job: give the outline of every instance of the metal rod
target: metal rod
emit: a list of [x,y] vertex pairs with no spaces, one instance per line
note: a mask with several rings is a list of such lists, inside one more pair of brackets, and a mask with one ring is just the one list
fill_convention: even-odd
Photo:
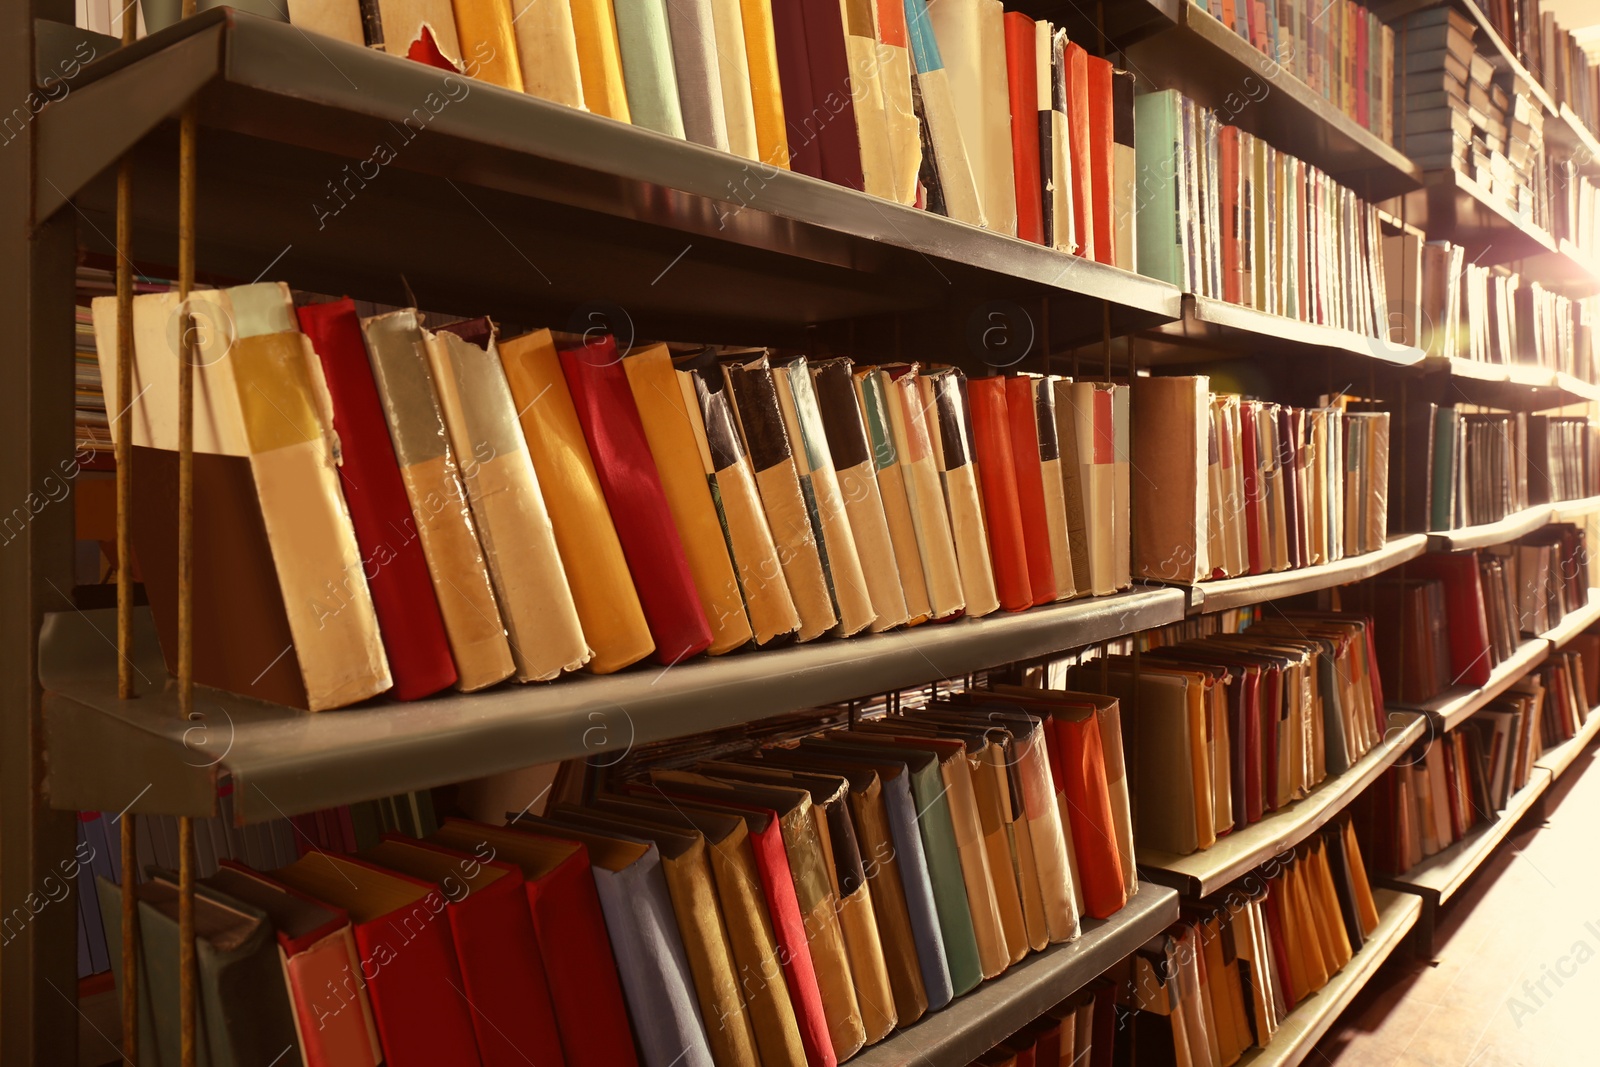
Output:
[[137,881],[137,852],[134,822],[136,816],[130,811],[124,811],[120,824],[121,858],[120,882],[121,886],[122,931],[122,987],[121,991],[122,1053],[125,1062],[136,1067],[139,1061],[138,970],[139,935],[135,888]]
[[[193,287],[195,267],[196,166],[197,104],[191,99],[180,120],[179,167],[179,291],[182,319],[179,377],[178,653],[178,685],[180,717],[187,722],[193,717],[193,582],[194,499],[193,492],[193,381],[196,350],[195,325],[187,304]],[[197,987],[194,923],[195,864],[192,817],[179,818],[179,989],[180,1059],[182,1067],[197,1065]],[[185,19],[195,14],[196,0],[183,0],[182,12]]]

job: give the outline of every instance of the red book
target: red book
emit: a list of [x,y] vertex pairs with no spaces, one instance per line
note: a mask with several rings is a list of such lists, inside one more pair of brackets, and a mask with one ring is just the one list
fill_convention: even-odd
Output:
[[637,1067],[637,1053],[628,1026],[595,1025],[595,1020],[626,1020],[626,1007],[585,845],[518,827],[499,827],[448,817],[430,840],[476,855],[485,855],[517,865],[523,874],[524,907],[531,917],[534,942],[531,954],[545,974],[566,1064],[572,1067]]
[[973,441],[993,572],[1001,606],[1010,611],[1024,610],[1035,602],[1029,580],[1029,563],[1023,531],[1006,398],[1005,378],[998,376],[968,379],[968,393]]
[[427,565],[369,363],[367,350],[353,301],[347,298],[297,309],[300,326],[317,354],[332,402],[334,427],[341,445],[340,480],[363,562],[393,680],[391,695],[400,700],[419,699],[454,684],[457,674]]
[[815,125],[807,122],[816,107],[811,75],[811,65],[806,43],[804,15],[798,2],[772,4],[773,30],[781,98],[785,118],[791,169],[819,179],[823,177],[822,152]]
[[1447,554],[1427,554],[1407,564],[1407,578],[1436,578],[1443,582],[1446,599],[1451,666],[1451,684],[1476,687],[1487,684],[1493,667],[1493,655],[1489,641],[1480,573],[1476,552]]
[[786,112],[791,148],[797,138],[814,138],[821,148],[821,178],[856,191],[865,189],[854,106],[854,98],[841,4],[835,0],[788,0],[789,6],[798,6],[802,13],[813,100],[812,109],[797,116]]
[[1244,502],[1243,510],[1246,529],[1248,573],[1253,575],[1262,573],[1261,531],[1258,522],[1260,485],[1257,446],[1257,403],[1244,400],[1240,405],[1240,420],[1242,449]]
[[1224,299],[1231,303],[1240,303],[1242,285],[1239,236],[1239,180],[1238,129],[1231,126],[1220,126],[1218,133],[1219,196],[1222,226],[1222,256]]
[[1067,108],[1068,150],[1073,187],[1073,212],[1078,244],[1076,255],[1095,259],[1095,239],[1091,206],[1094,202],[1091,150],[1089,69],[1089,55],[1081,46],[1069,41],[1064,49],[1064,76]]
[[1062,708],[1050,716],[1064,775],[1063,790],[1065,794],[1085,913],[1092,918],[1107,918],[1122,908],[1127,899],[1110,800],[1102,741],[1095,711],[1091,708],[1079,711]]
[[437,885],[447,902],[445,909],[461,973],[461,996],[471,1006],[479,1053],[485,1067],[523,1067],[528,1062],[559,1065],[565,1064],[544,970],[537,952],[531,916],[526,904],[521,870],[512,864],[494,860],[491,853],[473,854],[391,833],[364,855],[385,867]]
[[1030,586],[1035,606],[1054,601],[1059,593],[1051,552],[1043,470],[1041,463],[1036,405],[1033,390],[1034,380],[1027,377],[1013,377],[1006,380],[1006,398],[1018,501],[1020,507]]
[[658,786],[636,787],[640,795],[671,797],[674,803],[687,803],[736,814],[744,818],[773,928],[781,966],[789,991],[808,1067],[836,1067],[837,1061],[822,1005],[822,999],[777,814],[771,810],[744,805],[713,792],[701,793],[689,786],[674,784],[669,790]]
[[1041,186],[1039,112],[1037,74],[1037,34],[1035,21],[1018,12],[1005,12],[1004,25],[1011,121],[1011,131],[1019,238],[1037,243],[1044,244],[1042,190]]
[[388,1067],[480,1067],[471,1009],[461,995],[462,979],[448,921],[443,916],[448,903],[433,884],[354,857],[319,852],[273,872],[273,878],[350,913],[360,966]]
[[1089,153],[1091,174],[1093,241],[1093,256],[1099,262],[1113,265],[1115,257],[1115,242],[1113,220],[1113,167],[1112,146],[1114,134],[1114,107],[1112,65],[1108,60],[1086,55],[1087,64]]
[[658,661],[669,666],[706,650],[713,638],[643,428],[613,337],[605,335],[559,351],[562,368],[653,639]]

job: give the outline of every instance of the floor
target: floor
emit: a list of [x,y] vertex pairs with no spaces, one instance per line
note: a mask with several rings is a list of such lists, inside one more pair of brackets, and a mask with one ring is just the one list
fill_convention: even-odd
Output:
[[1600,771],[1593,745],[1562,776],[1546,795],[1543,821],[1536,812],[1495,853],[1440,914],[1433,958],[1420,962],[1402,950],[1386,964],[1304,1062],[1312,1067],[1559,1067],[1600,1064],[1600,873]]

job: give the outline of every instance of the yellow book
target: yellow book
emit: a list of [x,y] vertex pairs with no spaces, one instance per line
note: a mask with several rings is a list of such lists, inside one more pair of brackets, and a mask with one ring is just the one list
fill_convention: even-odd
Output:
[[746,58],[748,64],[758,157],[760,161],[774,168],[791,169],[777,61],[771,7],[767,0],[739,0],[742,11]]
[[626,122],[632,122],[624,85],[614,11],[611,0],[571,0],[571,13],[577,48],[584,103],[591,112]]
[[594,467],[550,331],[541,329],[500,343],[499,354],[519,416],[519,421],[547,504],[557,546],[566,571],[582,627],[594,655],[587,667],[592,673],[607,674],[647,657],[655,647]]

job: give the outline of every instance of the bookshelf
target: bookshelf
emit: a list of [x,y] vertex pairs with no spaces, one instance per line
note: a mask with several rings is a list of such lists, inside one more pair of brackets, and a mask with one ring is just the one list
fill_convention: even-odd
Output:
[[1600,714],[1592,707],[1585,718],[1583,726],[1573,738],[1548,749],[1535,762],[1535,766],[1549,771],[1553,780],[1558,780],[1574,763],[1600,732]]
[[1500,544],[1517,539],[1549,524],[1552,520],[1552,507],[1547,504],[1538,504],[1515,512],[1496,522],[1464,527],[1453,530],[1432,532],[1427,535],[1430,551],[1458,552]]
[[1600,392],[1595,385],[1577,380],[1573,376],[1544,367],[1528,364],[1497,364],[1455,357],[1428,356],[1421,364],[1423,371],[1435,377],[1440,388],[1446,390],[1446,402],[1463,402],[1498,408],[1533,412],[1570,405],[1590,402],[1600,397]]
[[1280,572],[1209,581],[1194,587],[1200,599],[1195,613],[1212,613],[1295,595],[1322,590],[1371,577],[1423,554],[1427,547],[1428,534],[1408,534],[1390,538],[1383,549],[1346,558],[1326,564]]
[[1141,881],[1137,894],[1110,920],[1084,919],[1081,938],[1030,956],[939,1011],[858,1054],[847,1062],[864,1067],[964,1067],[978,1056],[1093,979],[1176,921],[1179,916],[1178,893],[1163,886]]
[[1177,887],[1188,897],[1206,897],[1289,849],[1337,816],[1350,802],[1429,731],[1427,720],[1421,715],[1398,712],[1389,715],[1389,728],[1383,740],[1341,775],[1330,775],[1317,789],[1304,798],[1263,816],[1258,822],[1219,838],[1212,847],[1183,856],[1139,848],[1138,863],[1145,876]]
[[1396,704],[1395,707],[1422,712],[1430,718],[1438,732],[1447,732],[1455,728],[1525,675],[1529,670],[1543,662],[1549,655],[1551,644],[1542,637],[1525,640],[1511,656],[1493,668],[1488,682],[1478,687],[1452,686],[1428,701],[1415,705]]
[[1552,522],[1561,523],[1572,522],[1600,512],[1600,495],[1559,502],[1552,505]]
[[1420,897],[1392,890],[1374,889],[1374,899],[1379,911],[1379,926],[1347,965],[1320,990],[1304,999],[1285,1019],[1267,1046],[1246,1051],[1238,1062],[1239,1067],[1291,1067],[1304,1061],[1313,1050],[1315,1045],[1383,963],[1392,956],[1419,922],[1424,904]]
[[[1155,79],[1158,88],[1175,88],[1202,104],[1232,116],[1231,122],[1317,167],[1368,200],[1379,200],[1420,188],[1424,173],[1399,151],[1349,117],[1287,69],[1190,0],[1181,0],[1176,27],[1127,48],[1130,65],[1143,78]],[[1267,89],[1261,94],[1252,90],[1253,83]]]
[[1348,330],[1275,315],[1217,299],[1185,294],[1181,318],[1148,330],[1137,341],[1141,364],[1179,364],[1196,360],[1200,348],[1200,358],[1215,359],[1219,352],[1260,357],[1291,355],[1300,358],[1313,354],[1404,367],[1414,366],[1425,359],[1423,350]]
[[1584,605],[1567,613],[1557,625],[1539,636],[1549,641],[1553,651],[1561,649],[1574,637],[1600,620],[1600,590],[1590,588],[1588,598]]

